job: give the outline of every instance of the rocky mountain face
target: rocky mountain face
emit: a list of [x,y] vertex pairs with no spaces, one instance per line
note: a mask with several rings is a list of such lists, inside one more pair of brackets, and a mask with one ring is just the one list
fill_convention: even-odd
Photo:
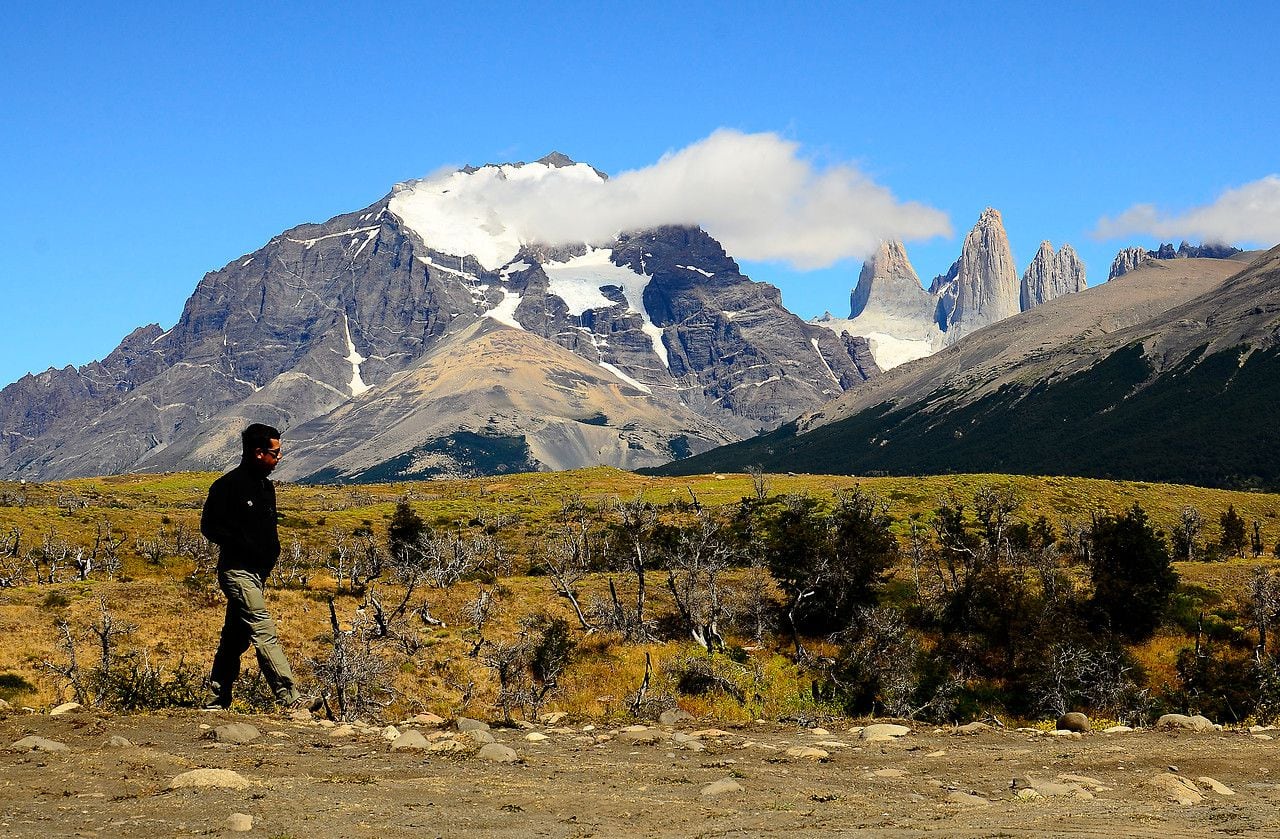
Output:
[[962,335],[1020,312],[1017,274],[1000,213],[988,207],[965,239],[955,280],[955,300],[947,319],[948,342],[954,342]]
[[780,430],[659,469],[662,474],[691,474],[758,464],[767,469],[853,474],[881,471],[898,474],[961,472],[1073,475],[1280,490],[1280,439],[1262,418],[1275,414],[1280,383],[1280,249],[1228,259],[1145,260],[1137,269],[1098,287],[1060,297],[969,336],[929,358],[891,371]]
[[867,342],[807,324],[783,308],[778,289],[746,278],[719,244],[699,228],[671,227],[625,233],[606,243],[544,246],[484,203],[487,188],[604,177],[592,168],[556,154],[536,163],[480,167],[405,185],[363,210],[293,228],[200,280],[174,327],[136,329],[102,362],[28,376],[0,391],[0,476],[44,479],[135,471],[224,468],[236,459],[239,429],[252,420],[270,423],[284,430],[288,452],[277,473],[284,479],[356,479],[373,475],[479,474],[515,469],[659,463],[770,428],[877,374]]
[[1049,241],[1043,241],[1035,257],[1022,278],[1020,292],[1020,304],[1022,312],[1068,293],[1081,292],[1086,286],[1085,267],[1071,245],[1065,244],[1057,254]]
[[925,292],[900,242],[885,242],[873,258],[865,262],[851,298],[851,317],[844,319],[825,316],[812,322],[842,334],[864,337],[882,371],[932,354],[972,332],[1064,294],[1077,292],[1086,287],[1085,267],[1070,244],[1055,253],[1051,244],[1045,241],[1020,282],[1000,212],[988,207],[964,240],[960,256],[945,274],[936,276]]
[[1132,247],[1121,250],[1114,259],[1109,271],[1108,279],[1113,279],[1134,269],[1145,260],[1152,259],[1204,258],[1217,259],[1227,259],[1241,253],[1241,249],[1230,245],[1208,244],[1193,246],[1184,240],[1176,249],[1171,243],[1162,243],[1157,250],[1145,250],[1139,247]]

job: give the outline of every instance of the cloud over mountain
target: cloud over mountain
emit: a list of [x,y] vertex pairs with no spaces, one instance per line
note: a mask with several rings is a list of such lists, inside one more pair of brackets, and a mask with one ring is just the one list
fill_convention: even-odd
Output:
[[[668,153],[651,166],[623,172],[607,180],[588,174],[588,167],[565,167],[551,177],[513,174],[508,168],[505,177],[458,178],[448,185],[449,215],[487,221],[489,229],[515,233],[522,240],[550,243],[609,242],[618,232],[672,224],[702,226],[740,259],[784,261],[799,269],[822,268],[846,258],[860,259],[873,254],[882,239],[920,240],[951,233],[947,214],[917,202],[901,201],[849,162],[821,168],[802,154],[799,144],[772,133],[749,134],[722,128],[690,146]],[[429,181],[450,176],[435,175]]]
[[1224,190],[1214,202],[1176,214],[1162,213],[1152,204],[1137,204],[1115,217],[1100,218],[1093,234],[1097,239],[1113,239],[1135,234],[1148,234],[1161,239],[1199,239],[1206,242],[1225,243],[1245,242],[1270,245],[1280,241],[1280,176],[1274,174],[1238,187]]

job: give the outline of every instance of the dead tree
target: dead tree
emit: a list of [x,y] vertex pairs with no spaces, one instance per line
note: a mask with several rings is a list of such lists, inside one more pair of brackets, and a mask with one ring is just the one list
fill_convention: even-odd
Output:
[[[655,558],[650,542],[654,529],[659,521],[656,506],[638,497],[618,506],[619,519],[616,528],[623,543],[621,547],[623,565],[635,578],[636,588],[634,612],[623,628],[624,634],[629,641],[651,641],[651,633],[645,618],[646,590],[646,571]],[[617,595],[611,580],[611,592],[617,606]]]
[[695,642],[708,651],[725,647],[719,630],[719,624],[727,612],[719,576],[732,563],[733,553],[722,533],[720,523],[703,508],[699,508],[694,523],[679,532],[673,554],[668,561],[667,584],[682,619]]

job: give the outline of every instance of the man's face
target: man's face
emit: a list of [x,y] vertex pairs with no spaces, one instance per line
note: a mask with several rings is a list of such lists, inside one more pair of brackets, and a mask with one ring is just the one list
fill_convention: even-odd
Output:
[[270,474],[276,467],[282,455],[281,442],[279,438],[270,440],[270,447],[267,449],[258,449],[255,453],[254,458],[266,475]]

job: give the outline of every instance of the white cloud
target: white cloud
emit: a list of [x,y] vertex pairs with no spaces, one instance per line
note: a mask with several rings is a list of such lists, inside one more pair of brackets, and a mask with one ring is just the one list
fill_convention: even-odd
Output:
[[1114,218],[1104,217],[1099,221],[1093,234],[1098,239],[1113,239],[1135,234],[1148,234],[1161,239],[1195,239],[1216,243],[1273,245],[1280,241],[1280,176],[1268,175],[1262,179],[1224,191],[1213,203],[1178,214],[1161,213],[1151,204],[1137,204]]
[[[950,221],[943,212],[916,202],[902,202],[850,163],[821,168],[801,155],[800,145],[771,133],[749,134],[723,129],[683,149],[667,154],[652,165],[601,181],[586,165],[549,171],[541,167],[483,169],[470,176],[434,176],[399,194],[392,208],[442,251],[447,218],[468,220],[469,229],[492,239],[494,259],[510,252],[515,241],[548,243],[607,242],[620,232],[670,224],[700,225],[723,244],[733,257],[750,260],[777,260],[805,270],[826,267],[844,258],[862,259],[873,253],[882,239],[920,240],[951,233]],[[483,248],[473,241],[466,247]]]

